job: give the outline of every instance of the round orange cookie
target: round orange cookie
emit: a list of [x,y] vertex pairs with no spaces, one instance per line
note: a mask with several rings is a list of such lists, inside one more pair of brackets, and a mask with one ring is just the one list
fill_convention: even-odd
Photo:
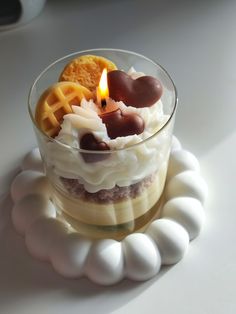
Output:
[[95,92],[100,80],[103,69],[106,68],[108,72],[118,69],[115,64],[109,60],[103,57],[91,55],[85,55],[74,59],[69,63],[65,67],[59,78],[59,81],[70,81],[79,83],[89,89],[90,91]]
[[80,105],[81,99],[85,98],[88,100],[93,98],[93,94],[85,87],[73,82],[60,82],[53,85],[46,90],[41,96],[37,104],[35,116],[36,121],[40,129],[49,136],[54,137],[57,135],[60,130],[60,126],[63,120],[64,115],[72,112],[71,105]]

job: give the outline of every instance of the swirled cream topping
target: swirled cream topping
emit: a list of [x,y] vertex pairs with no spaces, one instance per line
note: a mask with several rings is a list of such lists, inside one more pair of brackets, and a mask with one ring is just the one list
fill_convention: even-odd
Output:
[[[170,116],[164,114],[161,99],[150,107],[138,108],[127,106],[122,102],[116,102],[116,105],[125,113],[136,113],[143,119],[145,126],[144,130],[141,134],[118,137],[114,139],[110,139],[107,132],[106,126],[102,121],[98,114],[98,106],[91,100],[82,99],[80,106],[72,106],[73,113],[66,114],[56,141],[50,142],[47,145],[46,153],[54,172],[59,176],[66,178],[77,179],[83,184],[85,189],[89,192],[94,193],[102,189],[112,189],[115,185],[122,186],[128,186],[137,182],[156,171],[167,161],[170,143],[171,124],[169,124],[157,134],[153,135],[166,124]],[[83,135],[91,132],[99,141],[104,141],[109,147],[111,151],[106,151],[98,152],[98,154],[109,154],[108,157],[96,162],[88,163],[84,160],[80,151],[80,140]],[[141,76],[142,74],[131,70],[129,74],[134,78]]]

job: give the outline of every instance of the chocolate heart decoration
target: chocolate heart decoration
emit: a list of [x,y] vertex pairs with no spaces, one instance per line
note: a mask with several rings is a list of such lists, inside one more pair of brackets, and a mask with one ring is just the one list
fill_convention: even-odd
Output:
[[110,112],[103,114],[100,116],[103,122],[106,126],[108,135],[112,139],[114,139],[118,137],[131,135],[138,134],[142,133],[144,129],[144,122],[142,118],[138,115],[134,113],[124,113],[119,109],[115,110],[117,111]]
[[[81,149],[97,151],[101,151],[110,150],[109,146],[104,142],[102,141],[97,140],[95,136],[91,133],[86,133],[88,134],[83,135],[81,139],[80,140],[80,147]],[[81,153],[82,156],[85,162],[89,163],[101,161],[107,158],[108,158],[109,154],[105,154],[87,153]]]
[[162,93],[163,89],[161,84],[159,80],[151,76],[143,76],[137,79],[133,79],[127,74],[123,71],[118,70],[114,70],[107,73],[109,91],[109,95],[113,100],[118,101],[122,101],[128,106],[132,106],[137,108],[148,107],[152,106],[156,102],[161,98]]

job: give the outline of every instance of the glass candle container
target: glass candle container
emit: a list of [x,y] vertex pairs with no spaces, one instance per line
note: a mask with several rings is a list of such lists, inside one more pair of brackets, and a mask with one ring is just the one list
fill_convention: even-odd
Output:
[[[172,80],[166,71],[158,64],[142,55],[132,52],[115,49],[95,49],[73,53],[54,62],[43,71],[32,85],[29,96],[29,111],[33,124],[44,166],[46,175],[51,184],[52,192],[52,200],[61,219],[65,219],[76,231],[89,237],[98,238],[113,238],[118,240],[133,232],[142,232],[152,220],[159,216],[162,202],[167,170],[177,103],[176,89]],[[153,127],[153,133],[147,138],[126,148],[94,151],[81,149],[61,143],[57,138],[49,137],[39,129],[35,119],[36,106],[41,94],[51,85],[57,82],[64,67],[73,59],[87,54],[105,57],[115,63],[118,68],[126,72],[132,67],[137,71],[156,78],[161,82],[163,90],[161,98],[162,108],[165,119],[161,126]]]

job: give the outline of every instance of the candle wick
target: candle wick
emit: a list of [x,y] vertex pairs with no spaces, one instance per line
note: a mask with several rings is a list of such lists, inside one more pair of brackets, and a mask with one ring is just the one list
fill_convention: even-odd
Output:
[[106,101],[107,100],[103,98],[102,100],[101,98],[101,103],[102,109],[106,109],[105,108],[107,104]]

